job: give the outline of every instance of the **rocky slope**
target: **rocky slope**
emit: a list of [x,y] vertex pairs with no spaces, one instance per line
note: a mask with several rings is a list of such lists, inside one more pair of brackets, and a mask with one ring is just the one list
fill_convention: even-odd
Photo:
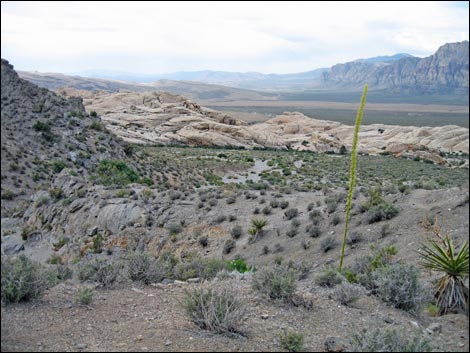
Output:
[[368,83],[372,89],[389,89],[396,91],[419,93],[468,93],[469,89],[469,41],[464,41],[457,43],[448,43],[440,47],[435,54],[425,58],[405,57],[399,60],[387,63],[383,62],[376,63],[362,62],[352,62],[334,65],[328,72],[323,73],[322,84],[327,87],[333,88],[358,88]]
[[[225,146],[249,148],[270,148],[307,150],[321,152],[333,151],[338,152],[343,144],[349,150],[352,143],[353,127],[330,121],[311,119],[300,113],[285,113],[263,123],[250,125],[215,111],[202,107],[180,96],[158,93],[121,92],[110,94],[104,92],[90,93],[78,92],[68,89],[60,92],[67,95],[83,95],[87,112],[95,111],[101,116],[108,129],[125,140],[133,143],[156,144],[185,144],[195,146]],[[446,163],[441,154],[451,152],[461,152],[468,153],[469,130],[459,126],[427,127],[412,127],[374,124],[361,127],[359,145],[360,152],[369,154],[390,153],[397,156],[418,157],[431,160],[440,164]]]
[[12,212],[21,210],[28,206],[31,198],[36,199],[38,190],[46,190],[51,187],[58,173],[63,169],[73,170],[78,179],[86,177],[100,160],[108,158],[124,158],[123,148],[114,136],[106,131],[98,117],[89,116],[85,111],[80,97],[65,98],[20,78],[7,61],[2,59],[1,64],[1,100],[2,104],[1,115],[1,138],[2,216],[7,209]]

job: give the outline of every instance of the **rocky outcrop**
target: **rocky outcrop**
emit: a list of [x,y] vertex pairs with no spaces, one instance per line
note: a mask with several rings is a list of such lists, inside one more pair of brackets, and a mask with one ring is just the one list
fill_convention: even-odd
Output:
[[388,89],[399,92],[428,93],[468,93],[469,89],[469,41],[455,43],[448,43],[440,47],[435,54],[425,58],[405,57],[393,62],[382,62],[374,63],[358,61],[335,65],[328,71],[323,73],[322,80],[323,85],[330,88],[359,88],[366,83],[375,89]]
[[83,107],[82,98],[78,96],[64,97],[19,78],[12,65],[2,58],[1,65],[1,99],[2,103],[1,116],[1,163],[2,185],[2,214],[8,208],[23,209],[22,203],[28,204],[32,195],[40,190],[46,190],[52,187],[62,188],[64,185],[54,186],[58,182],[57,175],[63,168],[71,168],[81,180],[92,171],[97,163],[103,159],[124,158],[123,147],[102,125],[100,118],[88,115]]
[[[242,147],[247,149],[264,147],[269,148],[307,150],[321,152],[333,151],[338,152],[343,144],[349,149],[352,143],[353,127],[336,122],[309,118],[300,113],[285,113],[262,123],[250,125],[224,114],[200,106],[180,96],[151,92],[144,93],[122,92],[111,94],[103,92],[98,92],[92,95],[88,93],[84,98],[84,103],[88,112],[95,111],[101,115],[108,129],[129,142],[144,144],[180,144],[196,146],[221,146]],[[359,148],[361,152],[370,154],[389,153],[399,156],[420,157],[442,164],[446,161],[440,156],[441,152],[468,152],[469,129],[457,126],[425,127],[395,126],[375,124],[362,126],[360,132]],[[62,93],[74,94],[71,90]]]

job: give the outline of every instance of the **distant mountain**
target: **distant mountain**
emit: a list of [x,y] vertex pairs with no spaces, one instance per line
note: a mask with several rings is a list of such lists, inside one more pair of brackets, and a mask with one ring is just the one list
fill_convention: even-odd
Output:
[[412,55],[405,53],[399,53],[391,56],[378,56],[370,58],[362,59],[358,59],[354,61],[357,62],[376,63],[383,62],[387,62],[396,61],[403,58],[408,57],[413,57]]
[[147,75],[105,70],[90,70],[77,73],[78,76],[87,77],[116,80],[137,83],[151,83],[160,80],[187,81],[193,81],[202,83],[213,84],[246,89],[263,90],[286,90],[299,88],[300,89],[311,86],[314,82],[320,78],[322,73],[329,69],[325,68],[321,68],[306,72],[289,74],[264,74],[256,72],[235,72],[204,70],[202,71],[183,71],[165,74],[151,74]]
[[153,91],[162,91],[174,94],[180,94],[194,100],[207,100],[216,99],[218,102],[228,100],[272,100],[276,98],[276,94],[263,92],[257,92],[249,90],[197,82],[166,80],[161,80],[147,84],[135,83],[105,79],[63,75],[58,73],[45,73],[18,71],[18,75],[22,78],[42,87],[56,91],[63,87],[71,87],[79,90],[94,91],[101,90],[112,93],[121,90],[125,90],[138,92]]
[[440,94],[469,93],[469,41],[464,41],[457,43],[448,43],[440,47],[435,54],[425,58],[409,57],[403,57],[398,60],[382,62],[357,61],[334,65],[330,70],[323,73],[321,80],[321,87],[331,89],[358,89],[366,83],[373,89],[387,89],[394,92],[419,94],[436,93]]

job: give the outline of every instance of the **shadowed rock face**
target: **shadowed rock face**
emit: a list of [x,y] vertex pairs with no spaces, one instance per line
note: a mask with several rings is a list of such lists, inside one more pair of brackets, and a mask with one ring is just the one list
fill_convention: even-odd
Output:
[[368,83],[372,89],[390,89],[394,91],[421,93],[468,93],[469,89],[469,41],[464,41],[457,43],[448,43],[440,47],[435,54],[424,58],[406,57],[396,61],[383,63],[352,62],[334,65],[330,71],[323,73],[322,83],[328,87],[345,88],[356,88]]
[[[148,93],[126,92],[113,93],[99,92],[92,94],[88,92],[84,96],[84,103],[88,111],[95,111],[101,115],[109,130],[129,142],[145,144],[185,144],[195,146],[227,146],[248,148],[261,147],[285,149],[289,148],[321,152],[332,151],[339,152],[340,146],[345,145],[349,150],[352,143],[353,127],[330,121],[309,118],[298,112],[283,114],[262,123],[250,125],[226,115],[200,106],[182,97],[165,93],[147,92]],[[422,127],[398,126],[375,124],[360,127],[359,152],[374,154],[386,152],[399,156],[420,157],[442,164],[446,161],[439,156],[439,152],[455,152],[460,151],[468,153],[468,129],[456,126]],[[81,93],[69,89],[60,92],[68,95]]]

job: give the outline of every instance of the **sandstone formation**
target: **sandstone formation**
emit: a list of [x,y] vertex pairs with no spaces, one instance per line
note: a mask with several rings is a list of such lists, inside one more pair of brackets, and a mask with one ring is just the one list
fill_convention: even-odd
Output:
[[[353,127],[336,122],[309,118],[298,112],[282,114],[263,123],[250,125],[221,113],[200,106],[180,96],[162,93],[150,92],[145,93],[129,92],[110,93],[98,92],[91,95],[88,91],[84,96],[84,103],[88,112],[95,111],[100,115],[109,130],[129,142],[145,144],[182,144],[196,146],[224,146],[250,148],[270,148],[307,150],[319,152],[333,151],[337,153],[343,144],[349,150],[352,143]],[[389,153],[399,156],[420,157],[442,164],[446,162],[441,155],[446,152],[459,152],[468,153],[469,129],[452,125],[437,127],[418,127],[375,124],[362,126],[360,132],[359,151],[368,154]],[[69,90],[60,92],[69,95],[82,93]]]

